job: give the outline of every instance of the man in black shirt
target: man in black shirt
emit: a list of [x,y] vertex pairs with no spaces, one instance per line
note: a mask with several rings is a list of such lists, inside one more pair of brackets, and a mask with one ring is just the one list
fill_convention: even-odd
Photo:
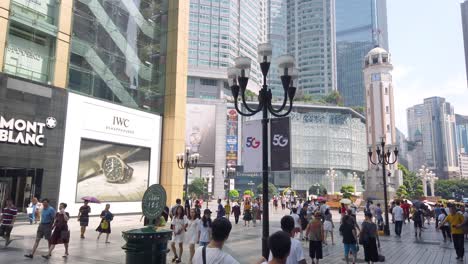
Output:
[[340,231],[343,237],[344,250],[345,255],[346,263],[349,264],[349,255],[350,251],[352,252],[353,256],[353,264],[356,263],[357,253],[357,245],[356,247],[357,241],[357,235],[356,226],[351,216],[347,215],[345,215],[342,220],[342,223],[340,227]]

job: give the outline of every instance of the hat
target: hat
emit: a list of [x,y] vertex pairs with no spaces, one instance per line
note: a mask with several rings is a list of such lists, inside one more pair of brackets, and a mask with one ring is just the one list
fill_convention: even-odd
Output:
[[207,213],[211,214],[212,212],[211,213],[210,209],[205,209],[204,212],[204,214],[208,214]]

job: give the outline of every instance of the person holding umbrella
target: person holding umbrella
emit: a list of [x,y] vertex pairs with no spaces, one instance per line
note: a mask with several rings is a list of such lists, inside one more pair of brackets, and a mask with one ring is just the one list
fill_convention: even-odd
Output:
[[81,232],[80,238],[83,239],[85,238],[84,235],[86,231],[86,229],[89,223],[89,214],[91,211],[91,209],[89,205],[88,206],[89,201],[88,200],[84,200],[84,205],[80,207],[78,215],[78,221],[80,222]]

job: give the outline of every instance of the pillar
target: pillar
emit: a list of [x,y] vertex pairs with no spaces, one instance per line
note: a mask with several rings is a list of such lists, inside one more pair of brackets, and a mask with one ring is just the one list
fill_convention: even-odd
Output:
[[68,75],[70,51],[71,30],[72,26],[73,6],[73,0],[61,0],[58,14],[59,20],[57,25],[58,29],[56,44],[55,64],[54,69],[53,81],[53,85],[57,87],[66,88],[68,81]]
[[5,54],[4,54],[7,41],[8,31],[8,22],[10,11],[10,0],[4,0],[0,1],[0,71],[3,71],[4,59]]

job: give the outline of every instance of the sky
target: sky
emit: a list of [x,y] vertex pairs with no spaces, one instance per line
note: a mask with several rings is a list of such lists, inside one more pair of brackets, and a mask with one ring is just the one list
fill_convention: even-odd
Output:
[[424,98],[435,96],[443,97],[454,106],[455,113],[464,115],[468,115],[468,91],[465,67],[462,26],[461,21],[460,0],[387,0],[389,37],[389,47],[394,68],[393,77],[395,92],[395,118],[397,127],[407,136],[406,108],[422,103]]

